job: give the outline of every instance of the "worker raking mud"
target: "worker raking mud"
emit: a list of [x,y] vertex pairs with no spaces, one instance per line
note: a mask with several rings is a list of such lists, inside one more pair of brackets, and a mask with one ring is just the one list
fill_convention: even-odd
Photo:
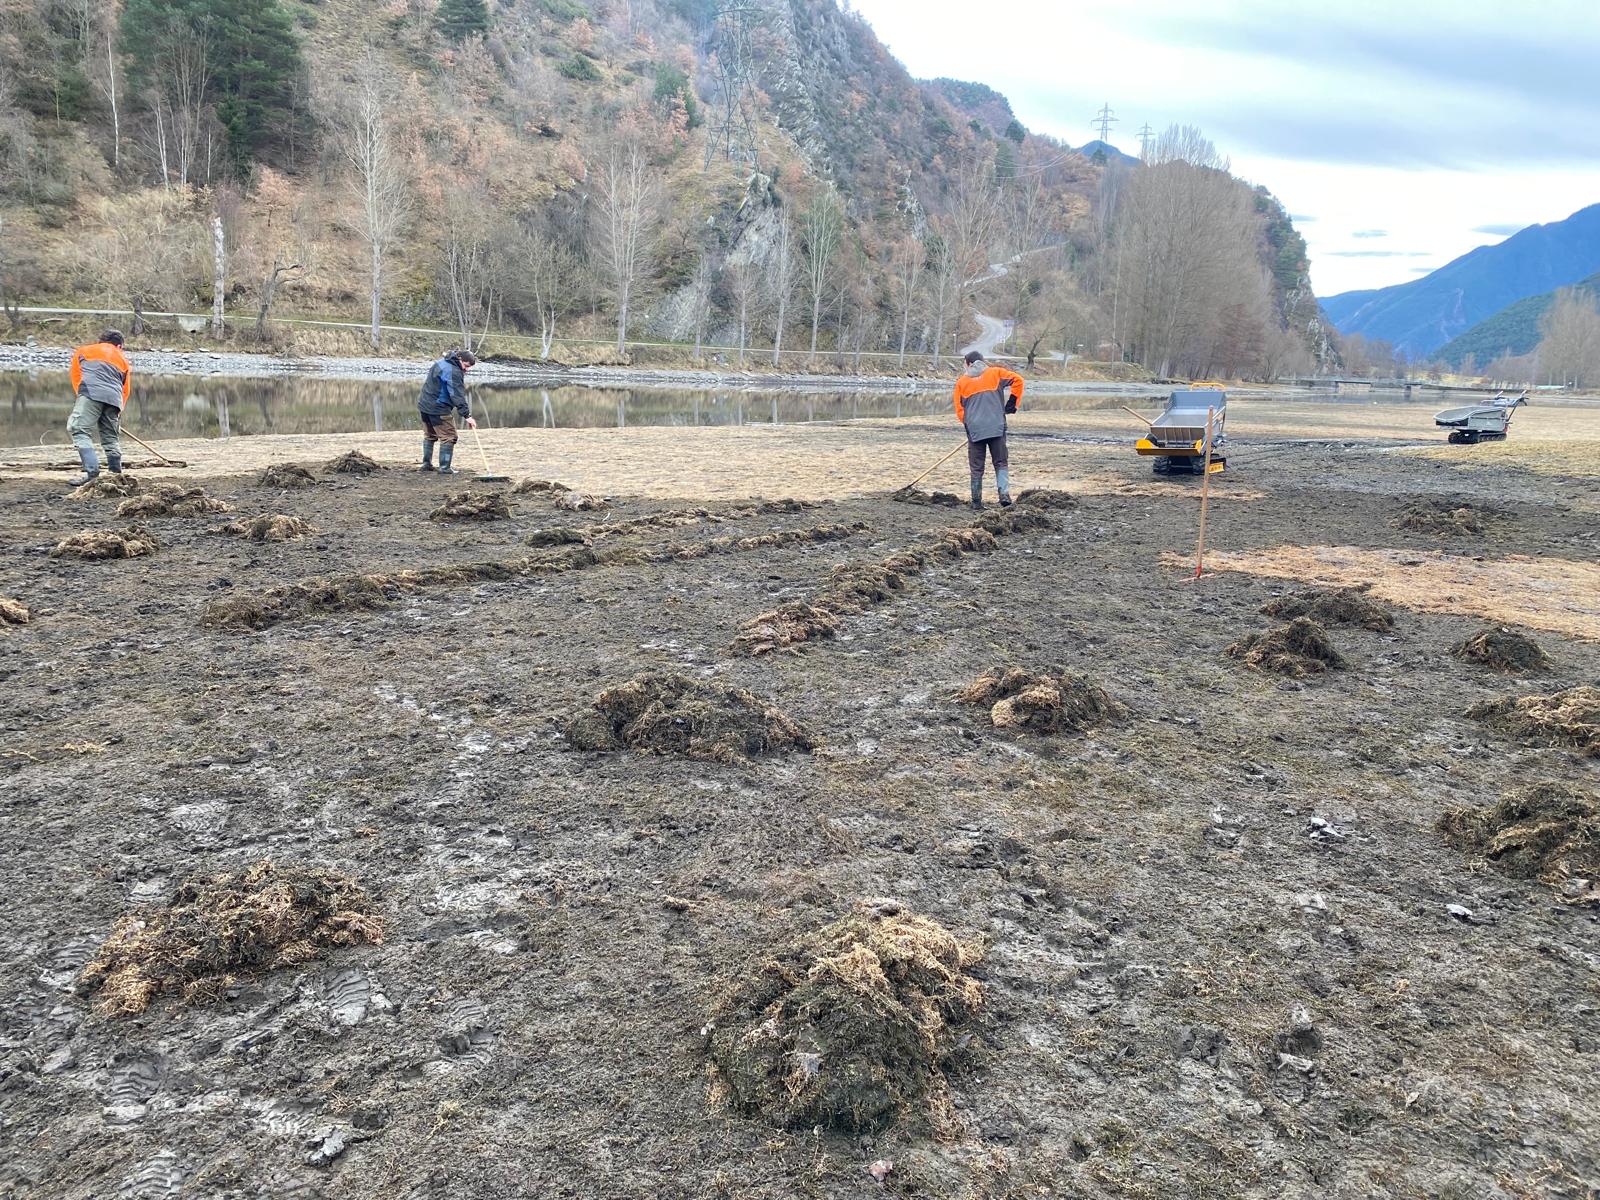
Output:
[[458,436],[454,417],[459,414],[467,428],[476,428],[465,386],[464,374],[477,360],[471,352],[463,349],[452,349],[432,365],[424,383],[419,400],[419,412],[424,431],[422,472],[434,472],[433,457],[435,445],[439,446],[439,474],[458,474],[451,465]]
[[966,369],[954,387],[954,410],[967,432],[972,508],[981,509],[986,454],[993,461],[999,501],[1003,508],[1012,505],[1009,484],[1006,416],[1017,412],[1024,385],[1023,377],[1002,368],[990,366],[980,352],[972,351],[966,355]]
[[123,351],[124,337],[120,331],[111,328],[103,333],[98,342],[77,348],[71,357],[70,374],[75,400],[67,425],[69,435],[80,456],[84,473],[71,481],[74,486],[86,483],[99,475],[100,468],[96,451],[96,439],[104,452],[108,469],[115,474],[121,474],[120,416],[130,394],[132,367]]

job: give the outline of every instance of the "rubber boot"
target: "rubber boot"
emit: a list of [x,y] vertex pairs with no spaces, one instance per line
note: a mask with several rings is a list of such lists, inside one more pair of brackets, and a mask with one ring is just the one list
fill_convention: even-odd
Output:
[[83,466],[83,474],[69,481],[70,485],[76,487],[87,483],[98,477],[100,470],[97,456],[93,449],[79,449],[80,460]]
[[433,454],[435,443],[431,440],[425,438],[423,441],[423,458],[420,471],[425,472],[432,472],[436,469],[433,464]]
[[452,465],[454,446],[448,443],[441,443],[439,447],[439,463],[438,472],[443,475],[455,475],[460,473]]
[[1012,506],[1013,502],[1009,489],[1009,471],[1000,468],[997,472],[997,488],[1000,506],[1005,509]]
[[971,475],[971,509],[978,510],[983,509],[982,496],[982,475]]
[[120,455],[111,455],[107,454],[107,466],[112,474],[122,474],[122,460]]

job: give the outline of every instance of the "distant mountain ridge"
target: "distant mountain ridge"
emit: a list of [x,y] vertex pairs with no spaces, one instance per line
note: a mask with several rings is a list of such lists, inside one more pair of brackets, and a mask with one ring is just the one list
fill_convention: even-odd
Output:
[[1097,154],[1103,154],[1108,162],[1121,162],[1127,165],[1137,165],[1140,160],[1133,156],[1127,154],[1108,142],[1099,139],[1095,139],[1077,148],[1077,152],[1087,158],[1093,160]]
[[[1471,355],[1480,369],[1502,354],[1520,356],[1534,351],[1540,340],[1539,321],[1554,302],[1555,290],[1519,300],[1475,325],[1443,347],[1438,356],[1452,366],[1458,367]],[[1588,293],[1593,298],[1600,299],[1600,271],[1570,286]]]
[[1600,270],[1600,203],[1580,210],[1562,221],[1528,227],[1497,244],[1477,248],[1422,278],[1386,288],[1347,292],[1325,299],[1322,305],[1340,331],[1391,342],[1398,351],[1415,359],[1427,358],[1472,327],[1517,302],[1582,280]]

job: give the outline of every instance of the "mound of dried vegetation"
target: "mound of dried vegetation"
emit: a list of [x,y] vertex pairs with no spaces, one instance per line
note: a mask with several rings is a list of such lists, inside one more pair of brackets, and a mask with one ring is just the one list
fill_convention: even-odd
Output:
[[219,527],[215,532],[222,535],[257,542],[279,542],[299,539],[315,532],[311,524],[300,518],[284,514],[263,514],[252,518],[240,519]]
[[430,513],[430,519],[438,521],[486,521],[508,519],[512,516],[507,496],[504,492],[468,491],[450,494],[441,505]]
[[553,501],[555,507],[565,511],[586,511],[610,508],[609,502],[603,498],[588,494],[576,492],[569,489],[554,494]]
[[79,501],[97,499],[125,498],[139,493],[142,486],[135,477],[126,472],[115,473],[103,472],[66,494],[69,501]]
[[159,547],[159,543],[151,532],[138,524],[122,530],[107,529],[99,530],[85,530],[62,539],[49,553],[50,558],[75,558],[89,560],[128,559],[153,554]]
[[1047,734],[1078,731],[1103,723],[1121,720],[1127,715],[1127,709],[1085,675],[1067,672],[1038,674],[1016,668],[989,671],[955,695],[958,701],[988,708],[993,726],[999,729],[1018,729]]
[[296,464],[272,464],[265,469],[259,480],[260,486],[284,489],[304,488],[314,486],[317,481],[315,476],[307,469]]
[[1451,809],[1437,823],[1447,843],[1479,856],[1507,875],[1524,879],[1537,879],[1559,889],[1564,900],[1573,903],[1600,904],[1600,798],[1552,784],[1541,784],[1521,790],[1492,807]]
[[1543,671],[1549,668],[1550,659],[1538,643],[1526,635],[1505,627],[1489,627],[1456,644],[1451,650],[1456,656],[1506,673],[1522,673]]
[[568,485],[555,481],[528,478],[521,481],[512,489],[515,494],[522,495],[536,493],[559,492],[566,492],[571,490]]
[[1342,667],[1345,661],[1334,647],[1323,626],[1307,617],[1297,617],[1288,623],[1269,631],[1254,633],[1229,646],[1226,653],[1255,669],[1301,678],[1321,674],[1330,669]]
[[12,598],[0,596],[0,629],[29,624],[30,612],[26,605]]
[[908,485],[890,493],[889,499],[895,502],[923,506],[942,506],[953,507],[958,506],[963,502],[961,497],[951,493],[938,491],[924,491]]
[[1260,609],[1263,614],[1285,620],[1305,617],[1324,625],[1337,623],[1378,631],[1387,631],[1395,625],[1394,616],[1389,607],[1368,595],[1370,585],[1357,587],[1313,589],[1298,595],[1275,598]]
[[1483,721],[1491,727],[1539,745],[1570,748],[1591,756],[1600,756],[1600,687],[1579,686],[1547,695],[1531,695],[1477,703],[1468,710],[1468,715]]
[[1017,502],[1036,509],[1055,510],[1067,510],[1079,508],[1080,504],[1078,497],[1056,489],[1025,489],[1017,495]]
[[1483,509],[1463,501],[1447,499],[1416,498],[1403,505],[1392,520],[1394,527],[1403,530],[1445,536],[1478,535],[1487,531],[1488,515]]
[[859,904],[849,916],[785,945],[725,990],[712,1006],[708,1048],[715,1096],[737,1110],[785,1128],[876,1132],[900,1120],[946,1126],[950,1108],[944,1069],[956,1051],[963,1031],[982,1011],[985,990],[967,971],[982,956],[979,946],[963,942],[934,920],[902,911],[895,901]]
[[327,462],[325,469],[334,473],[366,476],[385,470],[384,466],[359,450],[352,450]]
[[339,874],[261,862],[238,874],[223,874],[183,885],[166,907],[123,917],[79,978],[81,991],[93,994],[97,1011],[112,1016],[142,1012],[161,993],[177,993],[184,1002],[214,999],[238,976],[306,962],[328,947],[381,942],[382,924],[364,890],[353,879]]
[[146,517],[165,516],[189,518],[232,511],[232,507],[225,502],[210,496],[199,486],[186,487],[178,483],[167,482],[157,484],[153,487],[120,503],[115,511],[118,517]]
[[647,674],[601,692],[592,708],[574,717],[565,728],[566,738],[575,749],[597,751],[632,749],[726,763],[797,749],[810,751],[818,744],[810,732],[779,709],[744,689],[670,674]]

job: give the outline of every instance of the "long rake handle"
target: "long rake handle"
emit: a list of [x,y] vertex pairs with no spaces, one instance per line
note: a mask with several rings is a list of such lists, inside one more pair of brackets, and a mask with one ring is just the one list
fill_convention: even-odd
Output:
[[968,443],[963,441],[908,484],[902,490],[908,490],[914,487],[941,465],[963,449]]
[[493,474],[481,443],[481,438],[476,427],[472,427],[470,431],[472,432],[475,444],[479,452],[483,467],[483,474],[486,476]]
[[164,463],[170,466],[174,465],[173,462],[135,434],[125,428],[120,428],[119,433],[124,434],[154,455]]

